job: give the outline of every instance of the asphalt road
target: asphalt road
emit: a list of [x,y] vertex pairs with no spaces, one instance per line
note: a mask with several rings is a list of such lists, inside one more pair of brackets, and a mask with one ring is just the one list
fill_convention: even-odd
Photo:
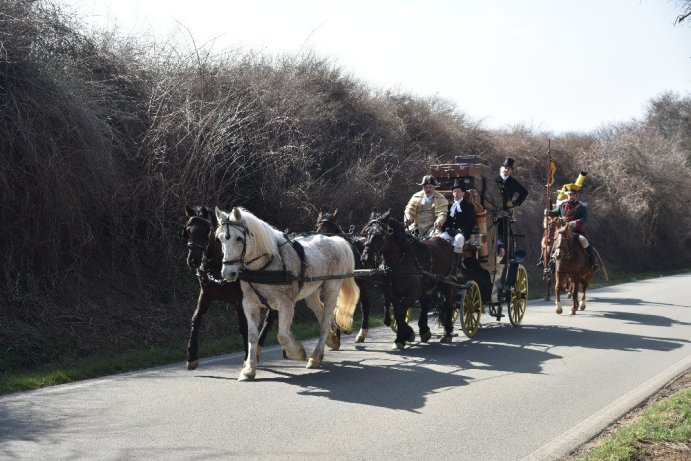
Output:
[[[202,360],[199,370],[185,371],[184,363],[0,397],[0,459],[135,459],[402,460],[406,459],[481,460],[559,459],[691,366],[691,273],[593,290],[586,310],[574,316],[555,314],[551,303],[531,301],[522,327],[516,328],[483,315],[483,327],[472,342],[461,334],[452,345],[438,343],[440,328],[430,344],[419,344],[402,351],[391,351],[393,333],[385,327],[373,330],[367,342],[359,346],[347,335],[341,351],[327,351],[322,370],[306,370],[303,363],[282,360],[278,348],[264,350],[255,382],[237,382],[242,356],[235,354]],[[305,342],[309,353],[315,343]]]

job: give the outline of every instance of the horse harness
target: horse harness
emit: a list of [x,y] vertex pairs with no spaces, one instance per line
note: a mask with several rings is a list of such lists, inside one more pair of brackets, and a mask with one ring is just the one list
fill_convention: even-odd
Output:
[[[245,259],[247,247],[247,238],[250,233],[246,226],[239,222],[231,221],[227,219],[220,224],[226,228],[226,239],[230,238],[230,228],[233,227],[240,231],[243,235],[243,244],[241,253],[239,257],[233,260],[224,260],[222,264],[225,265],[240,264],[240,279],[249,283],[270,284],[291,284],[295,281],[298,281],[300,290],[304,283],[304,277],[306,266],[304,247],[297,241],[284,234],[285,241],[278,244],[279,253],[282,265],[282,270],[266,270],[267,267],[273,263],[274,256],[265,253],[257,256],[247,261]],[[301,266],[300,275],[297,279],[287,268],[281,251],[281,247],[289,242],[300,259]],[[247,266],[263,257],[268,257],[268,261],[258,269],[249,269]]]
[[[446,283],[452,283],[446,278],[432,272],[434,261],[434,257],[429,246],[423,244],[411,234],[405,233],[406,245],[402,245],[403,251],[400,258],[392,265],[388,265],[384,266],[384,275],[389,284],[392,278],[413,277],[427,277]],[[426,271],[414,251],[412,254],[414,265],[400,266],[408,254],[408,250],[416,243],[420,243],[427,253],[427,258],[429,265]],[[374,224],[378,225],[386,234],[393,235],[394,231],[388,224],[378,219],[373,219],[364,227],[367,228]],[[370,246],[367,242],[365,246]]]
[[[223,285],[224,281],[220,277],[220,271],[219,274],[219,279],[215,277],[211,269],[207,268],[206,263],[211,259],[209,255],[209,248],[212,240],[211,233],[213,226],[209,221],[199,216],[192,216],[186,223],[182,233],[183,237],[187,237],[188,241],[186,245],[189,250],[196,248],[201,249],[203,258],[200,267],[196,270],[195,274],[202,286],[206,287],[210,284]],[[205,246],[189,240],[190,235],[188,229],[186,229],[195,223],[200,223],[207,227],[208,241],[206,248]]]

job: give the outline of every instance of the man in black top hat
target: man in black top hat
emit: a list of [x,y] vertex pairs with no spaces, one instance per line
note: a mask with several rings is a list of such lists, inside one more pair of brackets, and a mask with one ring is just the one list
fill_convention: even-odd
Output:
[[[501,195],[502,205],[502,210],[508,210],[514,207],[520,206],[524,202],[529,192],[512,176],[514,164],[514,159],[506,157],[501,166],[499,175],[495,179]],[[504,225],[504,219],[498,220],[498,232],[497,243],[499,256],[503,257],[505,254],[505,243],[507,239],[506,231],[508,232]]]
[[500,190],[502,198],[502,207],[505,211],[510,208],[520,206],[526,198],[529,192],[512,176],[514,164],[514,159],[510,158],[506,158],[500,168],[500,174],[495,178]]

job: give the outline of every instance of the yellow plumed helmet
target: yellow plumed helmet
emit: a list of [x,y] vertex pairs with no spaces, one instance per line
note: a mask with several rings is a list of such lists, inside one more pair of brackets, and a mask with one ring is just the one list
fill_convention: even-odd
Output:
[[587,172],[581,172],[574,183],[565,184],[562,188],[557,191],[557,200],[562,201],[568,199],[567,191],[571,190],[578,191],[581,189],[582,185],[587,174]]

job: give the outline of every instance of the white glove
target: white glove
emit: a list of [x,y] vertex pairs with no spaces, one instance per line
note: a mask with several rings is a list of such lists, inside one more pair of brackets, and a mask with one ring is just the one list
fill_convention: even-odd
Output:
[[572,221],[568,223],[569,227],[573,228],[572,229],[576,227],[576,221]]

